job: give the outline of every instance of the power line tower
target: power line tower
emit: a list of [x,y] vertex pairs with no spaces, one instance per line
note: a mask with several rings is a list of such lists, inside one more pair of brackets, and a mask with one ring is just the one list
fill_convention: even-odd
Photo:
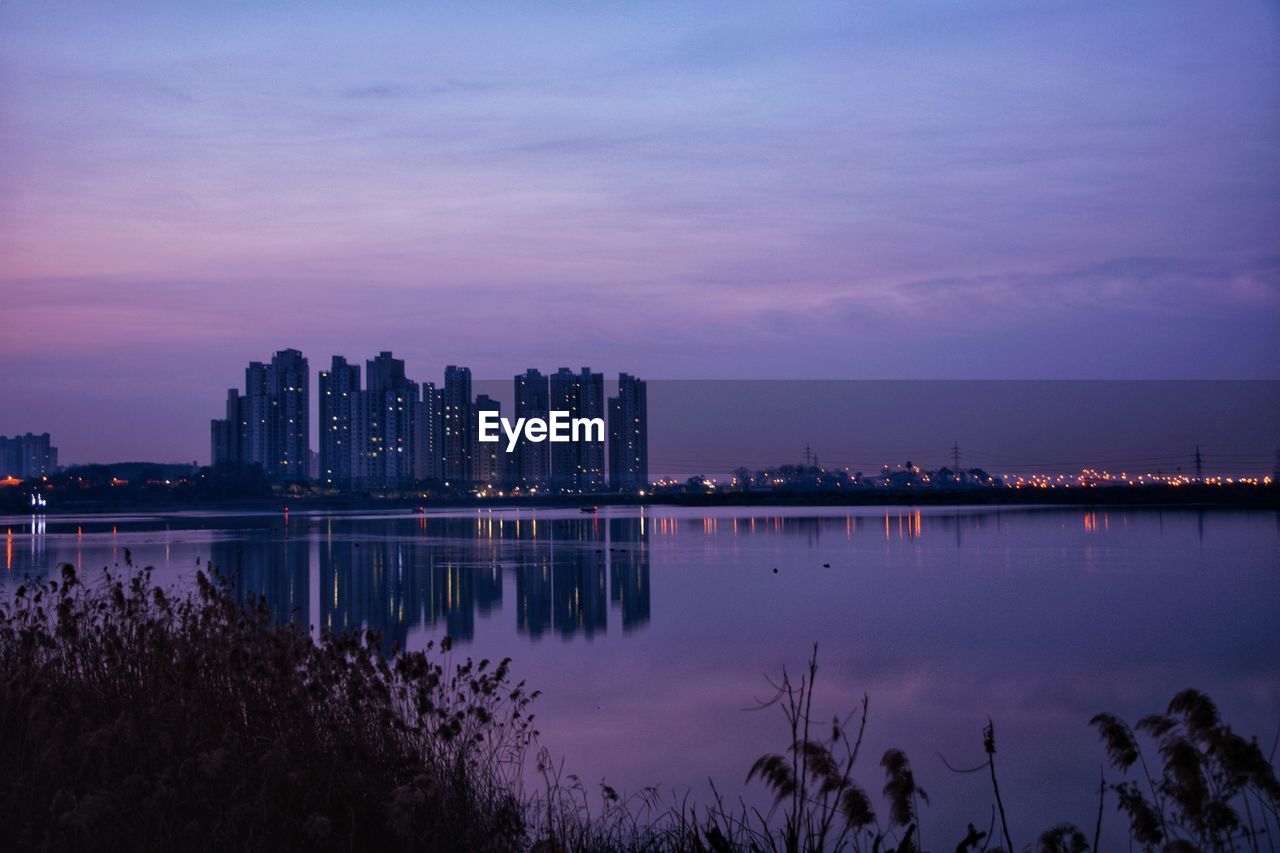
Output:
[[1272,476],[1272,484],[1280,483],[1280,446],[1277,446],[1276,453]]
[[1195,476],[1196,482],[1201,482],[1203,479],[1203,460],[1199,444],[1198,446],[1197,444],[1194,458]]
[[954,442],[952,448],[950,449],[953,465],[953,470],[958,476],[960,468],[961,452],[958,442]]
[[808,443],[805,444],[803,456],[805,467],[810,467],[813,463],[814,455],[812,449]]

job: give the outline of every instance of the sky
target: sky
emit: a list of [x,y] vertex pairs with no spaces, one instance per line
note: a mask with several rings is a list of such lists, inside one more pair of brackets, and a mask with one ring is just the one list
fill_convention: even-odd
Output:
[[438,381],[446,363],[470,364],[478,378],[581,365],[656,379],[1280,379],[1280,8],[1269,2],[886,2],[514,3],[120,2],[0,2],[0,433],[51,431],[65,461],[208,459],[208,423],[248,362],[296,346],[318,370],[334,352],[360,361],[388,348],[407,360],[413,378]]

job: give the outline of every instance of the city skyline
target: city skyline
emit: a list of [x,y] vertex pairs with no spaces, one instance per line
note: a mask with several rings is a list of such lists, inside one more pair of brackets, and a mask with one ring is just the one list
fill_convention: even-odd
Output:
[[[644,382],[652,429],[648,457],[650,481],[704,474],[725,482],[745,466],[754,473],[803,463],[809,451],[829,470],[874,475],[884,467],[901,468],[906,461],[931,471],[953,466],[953,447],[960,445],[965,465],[1001,476],[1036,478],[1071,477],[1086,470],[1138,476],[1195,476],[1197,452],[1202,448],[1204,476],[1261,478],[1279,473],[1280,381],[901,381],[661,380]],[[550,374],[531,368],[510,380],[470,379],[475,399],[483,398],[518,417],[542,416],[548,407]],[[202,443],[185,458],[79,458],[65,451],[59,424],[49,424],[61,466],[106,463],[203,464],[212,439],[205,414],[219,414],[215,393],[206,393],[199,412],[179,412],[202,427]],[[550,465],[550,444],[525,442],[512,453],[503,452],[505,473],[519,483],[522,460],[531,450],[541,471]],[[324,436],[317,425],[325,416],[319,402],[308,407],[314,428],[309,444],[319,465],[324,455]],[[318,370],[317,389],[339,365],[348,370],[347,389],[360,387],[360,367],[337,355],[329,371]],[[443,386],[421,381],[421,406],[443,409]],[[414,429],[413,441],[443,447],[442,427]],[[396,375],[406,372],[403,362],[384,349],[370,363],[394,362]],[[246,398],[232,389],[221,416]],[[266,365],[253,361],[245,373],[260,377]],[[414,480],[430,479],[429,468],[415,465]]]
[[[335,354],[328,370],[318,370],[316,401],[311,401],[309,360],[297,349],[282,349],[267,362],[252,361],[245,370],[244,392],[228,388],[224,416],[210,420],[209,457],[212,466],[259,466],[270,481],[280,484],[312,483],[346,492],[383,489],[403,490],[425,481],[503,493],[581,494],[609,491],[640,492],[648,488],[648,418],[644,381],[625,372],[618,375],[618,398],[606,398],[604,376],[585,367],[578,372],[562,367],[549,377],[532,368],[510,380],[517,418],[546,418],[553,413],[599,423],[598,438],[580,441],[544,441],[524,435],[505,449],[500,442],[481,442],[480,412],[501,413],[501,400],[484,393],[473,393],[470,368],[451,364],[445,367],[443,385],[409,379],[405,362],[386,349],[366,362],[363,384],[359,365]],[[319,415],[312,430],[311,411]]]
[[[642,383],[656,390],[656,451],[652,481],[701,473],[728,479],[744,466],[755,472],[803,463],[810,452],[830,470],[861,471],[869,476],[883,468],[902,467],[904,459],[933,470],[952,466],[953,452],[962,443],[965,463],[1001,476],[1040,478],[1092,470],[1139,475],[1192,475],[1202,444],[1205,476],[1263,477],[1280,473],[1280,449],[1273,438],[1280,433],[1280,382],[1127,381],[1041,382],[997,381],[745,381],[662,380]],[[516,418],[545,415],[549,377],[532,368],[510,380],[477,380],[477,397],[501,408],[515,399]],[[13,435],[4,458],[18,459],[20,441],[34,442],[49,452],[42,470],[89,464],[201,465],[201,458],[75,458],[51,443],[48,429],[42,434]],[[505,472],[517,483],[527,453],[541,470],[548,468],[550,444],[524,442],[512,453],[503,452]],[[444,446],[439,421],[427,417],[412,438],[423,446]],[[421,383],[423,409],[440,411],[443,389],[428,381]],[[324,482],[325,433],[310,441],[318,481]],[[202,457],[219,438],[198,415],[205,449],[193,448],[188,457]],[[359,387],[359,367],[336,355],[330,371],[318,371],[320,389],[338,364],[347,367]],[[247,398],[231,388],[222,416],[228,419]],[[434,477],[425,461],[412,472],[417,481]],[[245,374],[261,377],[264,363],[252,362]],[[538,388],[542,394],[522,397],[521,386]],[[309,411],[325,419],[322,402]],[[371,363],[392,358],[385,350]]]
[[[410,396],[401,400],[396,389],[373,407],[379,412],[403,406],[398,434],[405,437],[399,477],[365,480],[355,475],[347,486],[393,487],[432,477],[440,481],[471,482],[481,445],[477,441],[477,400],[499,409],[508,404],[516,417],[544,417],[553,410],[601,415],[606,422],[606,442],[602,448],[521,440],[510,454],[495,443],[494,488],[538,486],[545,491],[639,490],[658,480],[706,474],[726,481],[744,467],[755,472],[822,458],[830,469],[868,475],[914,461],[934,470],[953,463],[952,445],[937,441],[937,435],[965,436],[964,464],[1001,476],[1041,478],[1090,470],[1153,476],[1199,475],[1204,459],[1208,475],[1265,477],[1280,472],[1280,382],[1058,382],[726,381],[680,380],[651,383],[622,372],[606,386],[600,373],[563,367],[548,373],[531,367],[507,380],[474,379],[468,366],[446,365],[442,384],[407,380],[406,362],[385,349],[365,366]],[[360,367],[334,355],[334,367],[345,364],[359,389]],[[650,421],[657,434],[656,467],[650,470]],[[650,418],[649,385],[658,390],[657,418]],[[643,424],[634,436],[623,430],[639,411]],[[608,460],[608,475],[577,478]],[[286,348],[275,356],[306,362],[300,352]],[[323,469],[323,437],[312,445]],[[245,376],[258,376],[263,364],[252,361]],[[353,436],[363,444],[371,438],[368,426]],[[417,455],[415,442],[430,450]],[[613,472],[632,472],[616,480]],[[310,409],[324,406],[323,396]]]

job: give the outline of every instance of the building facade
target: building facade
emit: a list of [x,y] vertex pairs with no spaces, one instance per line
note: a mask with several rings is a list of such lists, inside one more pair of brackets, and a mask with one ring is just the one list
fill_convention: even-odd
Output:
[[587,367],[581,371],[579,404],[580,408],[579,418],[598,419],[605,426],[600,441],[584,441],[575,443],[576,453],[576,469],[574,485],[579,492],[589,493],[603,490],[606,485],[606,458],[607,416],[603,373],[591,373]]
[[[577,441],[551,444],[549,482],[555,491],[579,493],[598,491],[604,487],[604,442]],[[570,418],[597,418],[605,422],[603,383],[603,374],[595,373],[584,367],[578,374],[567,368],[561,368],[549,379],[550,411],[567,411]]]
[[469,483],[473,477],[473,423],[471,387],[472,383],[470,368],[450,365],[446,367],[441,404],[443,467],[442,474],[444,481],[455,485]]
[[443,464],[442,407],[442,389],[437,388],[434,383],[426,382],[421,385],[415,421],[416,434],[414,460],[414,478],[419,481],[442,479]]
[[361,387],[360,368],[335,355],[330,370],[320,373],[321,469],[320,482],[325,486],[345,490],[408,488],[417,480],[419,435],[420,395],[418,384],[406,377],[404,361],[386,350],[365,363],[365,387]]
[[269,373],[269,392],[272,396],[275,409],[272,431],[277,435],[278,457],[272,462],[278,477],[283,482],[305,482],[308,478],[310,448],[310,405],[308,360],[298,350],[288,349],[279,352],[273,357]]
[[[546,488],[550,466],[548,444],[527,441],[522,435],[512,453],[508,454],[514,464],[510,484],[524,492]],[[548,418],[550,403],[548,378],[538,370],[532,368],[514,377],[514,395],[515,415],[516,419]]]
[[608,421],[609,484],[616,491],[636,491],[648,488],[647,387],[644,381],[625,373],[620,373],[618,396],[609,398]]
[[224,463],[259,465],[269,478],[279,482],[305,482],[308,478],[310,450],[309,437],[310,392],[308,360],[297,350],[286,349],[276,353],[269,364],[253,361],[246,369],[244,395],[229,389],[226,404],[226,417],[211,422],[211,455],[215,464]]
[[237,389],[228,389],[225,407],[226,418],[220,419],[212,419],[211,424],[211,460],[213,465],[217,466],[237,463],[240,458],[240,446],[243,433],[241,398]]
[[11,477],[23,480],[51,475],[57,471],[57,448],[51,445],[50,433],[28,434],[9,437],[0,436],[0,479]]
[[506,485],[507,457],[503,441],[482,443],[478,441],[479,431],[479,420],[481,412],[491,412],[501,418],[501,407],[500,402],[485,394],[481,394],[476,397],[473,408],[475,422],[473,480],[476,485],[499,489]]
[[328,488],[350,489],[354,481],[353,461],[356,451],[353,441],[354,425],[361,386],[361,374],[359,365],[350,365],[344,357],[335,355],[332,359],[330,369],[319,373],[318,391],[319,395],[319,483]]
[[406,488],[415,481],[416,421],[418,413],[419,393],[418,384],[406,378],[404,361],[393,357],[390,351],[383,351],[377,357],[366,362],[366,390],[359,394],[359,435],[363,443],[358,446],[356,481],[363,488]]

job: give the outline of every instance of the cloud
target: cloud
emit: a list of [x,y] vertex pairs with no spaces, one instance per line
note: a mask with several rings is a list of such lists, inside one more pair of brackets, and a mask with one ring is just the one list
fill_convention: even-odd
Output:
[[1199,258],[1161,257],[1120,257],[1092,264],[1038,272],[1014,272],[962,277],[943,277],[905,283],[896,288],[896,296],[910,304],[945,304],[954,309],[975,314],[989,312],[993,307],[1066,311],[1099,308],[1122,308],[1153,315],[1183,314],[1221,307],[1251,308],[1274,311],[1280,306],[1280,256],[1268,255],[1239,263]]
[[379,82],[353,86],[338,90],[338,96],[345,99],[366,100],[409,98],[486,91],[493,88],[492,84],[476,80],[446,79],[437,83],[423,85],[407,82]]
[[404,84],[384,83],[366,85],[343,89],[338,93],[342,98],[359,99],[375,99],[408,97],[417,93],[417,88]]

